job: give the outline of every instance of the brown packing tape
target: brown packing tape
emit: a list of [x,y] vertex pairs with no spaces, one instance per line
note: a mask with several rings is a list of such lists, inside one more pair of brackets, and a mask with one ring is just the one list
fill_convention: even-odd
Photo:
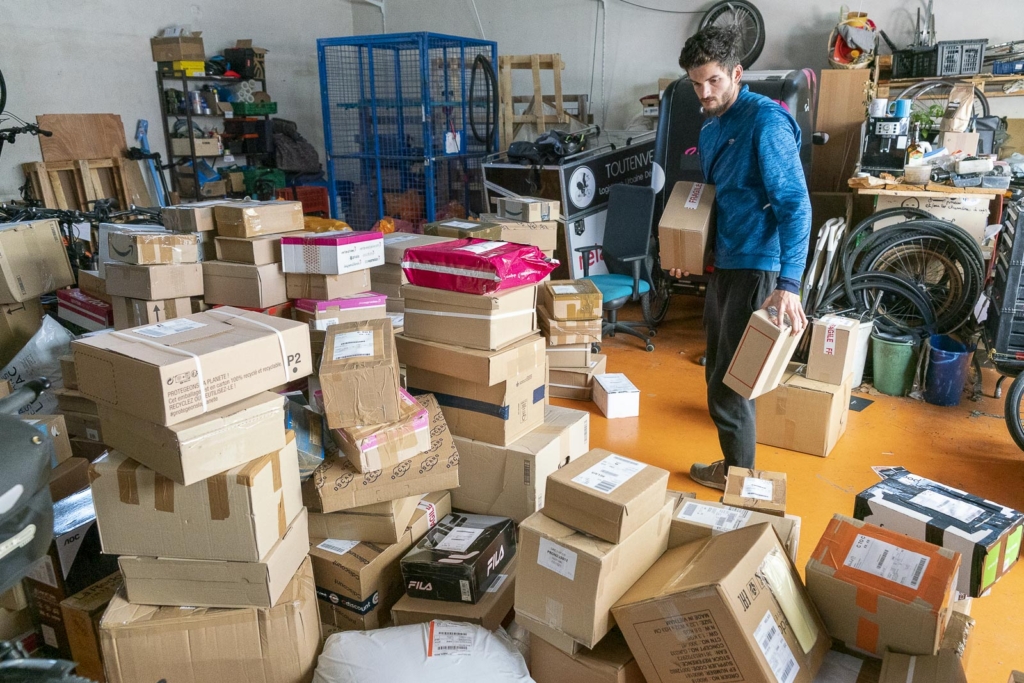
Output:
[[154,482],[154,501],[155,509],[159,511],[173,513],[174,511],[174,491],[175,483],[171,480],[158,473],[155,473]]
[[207,479],[207,485],[211,519],[215,521],[228,519],[230,515],[230,503],[228,495],[228,483],[226,474],[218,474]]
[[130,505],[140,505],[138,482],[136,475],[136,471],[141,465],[137,462],[131,459],[126,459],[118,466],[117,471],[119,498],[122,503]]
[[280,483],[280,469],[278,453],[274,452],[251,461],[239,470],[235,478],[238,485],[251,487],[255,484],[255,479],[268,464],[277,462],[278,470],[275,477],[275,490],[278,490]]
[[283,496],[279,499],[278,508],[279,538],[283,538],[287,531],[288,527]]
[[281,490],[282,484],[282,477],[280,452],[278,451],[271,460],[273,486],[273,490],[276,492]]

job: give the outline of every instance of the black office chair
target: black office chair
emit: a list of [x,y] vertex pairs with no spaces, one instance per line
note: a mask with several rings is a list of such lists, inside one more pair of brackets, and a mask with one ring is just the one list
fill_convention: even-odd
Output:
[[[654,284],[651,273],[655,267],[655,256],[652,251],[652,228],[655,199],[653,187],[618,184],[610,188],[603,244],[579,248],[575,250],[583,255],[584,278],[589,279],[601,290],[606,318],[602,326],[602,336],[613,337],[618,331],[643,339],[648,352],[654,351],[654,346],[650,340],[656,333],[656,316],[652,315]],[[641,301],[644,314],[644,322],[620,322],[617,318],[618,311],[627,303]],[[590,253],[600,248],[610,274],[589,275]]]

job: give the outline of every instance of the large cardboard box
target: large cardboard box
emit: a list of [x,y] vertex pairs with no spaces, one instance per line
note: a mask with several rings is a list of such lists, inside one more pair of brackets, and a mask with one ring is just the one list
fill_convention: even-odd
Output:
[[342,275],[332,275],[286,274],[286,292],[289,299],[331,300],[370,291],[371,287],[370,269],[356,271]]
[[286,280],[279,264],[273,263],[260,266],[222,261],[207,261],[202,264],[204,299],[208,305],[222,305],[262,309],[288,301],[286,290]]
[[130,604],[121,593],[115,595],[100,623],[101,640],[108,683],[137,683],[141,681],[188,681],[194,683],[310,683],[322,644],[312,572],[307,560],[292,579],[276,607],[268,609],[250,608],[235,609],[160,607]]
[[383,425],[359,426],[332,431],[335,443],[360,473],[392,467],[429,449],[430,441],[428,411],[417,403],[415,399],[399,386],[400,398],[400,418],[395,422]]
[[0,303],[10,304],[24,302],[61,288],[75,285],[75,279],[57,220],[52,219],[0,225]]
[[[605,374],[607,366],[607,356],[592,354],[589,366],[584,368],[562,368],[549,370],[549,389],[551,397],[588,401],[592,399],[594,382],[596,376]],[[549,347],[549,352],[562,347]]]
[[43,312],[39,299],[30,299],[22,303],[6,304],[0,305],[0,367],[7,365],[40,328]]
[[271,234],[301,231],[305,228],[301,202],[289,201],[270,201],[264,202],[244,201],[218,204],[214,206],[214,217],[218,236],[248,238]]
[[545,252],[556,251],[559,229],[559,222],[555,220],[526,222],[500,217],[496,214],[482,214],[480,220],[500,225],[500,240],[502,241],[535,246]]
[[150,38],[153,61],[158,62],[189,61],[205,61],[205,53],[201,31],[197,31],[189,35],[161,36]]
[[726,486],[722,499],[724,504],[743,509],[751,510],[781,517],[785,515],[787,496],[787,478],[785,473],[735,467],[730,467],[726,479]]
[[573,345],[586,343],[593,344],[601,342],[603,321],[600,317],[586,320],[572,320],[562,321],[554,319],[550,311],[545,306],[539,305],[537,311],[540,329],[548,341],[549,346]]
[[[524,520],[520,528],[520,557],[515,603],[517,615],[523,615],[589,648],[594,648],[613,626],[611,607],[657,560],[666,549],[671,518],[672,502],[664,499],[660,511],[620,544],[613,544],[589,536],[548,518],[541,511]],[[524,626],[530,631],[531,625],[524,621]]]
[[429,622],[436,619],[476,624],[493,631],[500,627],[508,616],[513,607],[515,588],[515,579],[518,557],[513,557],[476,604],[425,599],[403,595],[391,609],[392,622],[394,626],[399,626]]
[[412,338],[404,334],[396,335],[396,343],[400,362],[404,365],[488,386],[495,385],[544,365],[545,359],[545,343],[542,337],[532,333],[528,336],[498,351],[478,350]]
[[530,673],[536,683],[646,683],[637,663],[620,631],[615,628],[593,650],[582,650],[574,655],[567,654],[535,635],[530,637]]
[[236,562],[165,557],[142,557],[123,555],[118,559],[127,597],[134,604],[228,608],[245,607],[269,608],[275,605],[307,556],[309,547],[308,526],[305,507],[301,509],[280,539],[261,560],[252,562]]
[[110,260],[118,262],[141,265],[193,263],[198,261],[198,242],[195,234],[170,233],[164,230],[150,232],[138,231],[112,231],[108,233],[108,245]]
[[191,299],[187,297],[154,301],[141,299],[134,299],[117,296],[111,296],[111,303],[113,314],[114,330],[122,330],[187,316],[192,313]]
[[715,189],[712,185],[690,182],[677,182],[673,188],[659,222],[660,253],[662,267],[666,269],[679,269],[698,276],[703,273],[709,249],[713,248],[715,211]]
[[806,375],[809,379],[840,386],[854,369],[858,338],[862,327],[871,323],[841,316],[827,315],[811,322],[811,342],[807,364]]
[[459,487],[459,456],[439,405],[434,397],[429,395],[416,398],[428,411],[430,419],[431,443],[430,450],[402,462],[390,469],[361,473],[342,454],[329,454],[309,479],[302,483],[304,504],[312,510],[319,512],[332,512],[385,502],[414,495]]
[[281,239],[289,233],[264,235],[250,238],[224,237],[217,237],[215,241],[216,259],[221,261],[259,265],[265,265],[273,263],[281,263]]
[[879,527],[835,514],[805,567],[807,589],[832,637],[844,643],[848,647],[880,658],[886,650],[913,655],[935,655],[950,615],[950,607],[961,562],[959,553]]
[[[407,249],[414,247],[424,246],[451,241],[455,238],[438,236],[396,232],[383,235],[385,264],[399,266],[398,272],[401,272],[401,263]],[[386,270],[382,267],[378,267],[373,270],[374,275]],[[400,284],[406,284],[408,280],[402,280]]]
[[104,683],[105,679],[99,632],[99,622],[109,603],[122,584],[122,577],[118,571],[62,601],[60,607],[68,638],[72,659],[76,664],[75,673],[98,683]]
[[399,368],[392,325],[389,318],[340,324],[328,329],[319,373],[322,391],[324,412],[328,424],[333,430],[364,425],[380,425],[393,423],[402,419]]
[[106,290],[108,295],[136,299],[151,300],[175,299],[196,296],[204,295],[203,266],[199,263],[192,263],[153,265],[134,265],[109,261],[106,265]]
[[93,297],[110,303],[110,298],[106,291],[105,279],[100,276],[98,271],[78,270],[78,285],[80,290],[88,294]]
[[258,562],[266,557],[302,509],[296,446],[292,436],[285,447],[196,484],[182,486],[146,468],[116,451],[112,451],[93,462],[89,472],[104,553],[188,559]]
[[744,398],[753,399],[774,389],[781,380],[803,334],[793,336],[791,327],[785,326],[781,328],[772,323],[765,310],[757,310],[752,315],[722,382]]
[[381,233],[375,232],[345,230],[341,231],[314,233],[306,232],[283,236],[281,243],[282,264],[285,272],[310,274],[339,275],[370,268],[384,264],[383,242]]
[[831,639],[802,585],[800,577],[772,528],[764,523],[669,550],[611,609],[645,677],[649,680],[729,680],[757,683],[811,683],[831,645]]
[[589,450],[590,416],[587,412],[547,405],[543,424],[505,447],[455,436],[455,444],[460,456],[460,487],[452,490],[453,505],[458,509],[474,513],[509,517],[519,523],[545,506],[545,493],[549,475],[580,457]]
[[162,207],[161,214],[164,225],[168,230],[178,232],[213,232],[215,227],[213,207],[219,204],[225,203],[229,200],[211,200],[202,202],[188,203],[172,206]]
[[901,466],[879,470],[882,481],[856,495],[853,516],[857,519],[961,553],[962,561],[956,588],[963,595],[978,597],[984,595],[995,582],[1015,565],[1020,554],[1022,536],[1024,532],[1024,514],[1000,504],[910,473]]
[[602,318],[602,293],[590,279],[551,281],[542,283],[539,287],[538,302],[555,321],[588,321]]
[[114,334],[98,335],[74,341],[73,347],[80,388],[87,397],[145,420],[165,425],[173,425],[237,402],[310,374],[312,367],[308,326],[278,317],[226,307]]
[[941,651],[935,656],[914,656],[889,652],[884,655],[879,683],[967,683],[968,679],[964,670],[954,653],[949,651]]
[[669,539],[669,549],[738,529],[765,523],[771,524],[793,562],[797,562],[800,528],[800,518],[789,515],[781,517],[733,507],[717,502],[681,498],[675,508]]
[[397,543],[405,533],[421,500],[421,496],[412,496],[392,501],[330,513],[308,512],[310,538],[314,540],[314,545],[321,539],[340,539],[381,544],[390,544]]
[[93,332],[109,328],[113,323],[113,316],[111,305],[101,300],[92,297],[77,288],[56,290],[57,306],[57,317],[62,320],[67,321],[84,329]]
[[756,410],[757,442],[762,444],[823,457],[827,457],[846,430],[848,422],[852,375],[847,373],[845,381],[835,384],[812,380],[801,375],[799,365],[791,364],[776,388],[756,398]]
[[432,236],[445,237],[452,239],[462,239],[471,238],[487,240],[503,241],[501,235],[501,227],[496,223],[471,221],[463,219],[449,219],[436,222],[428,223],[423,226],[424,235]]
[[405,302],[405,335],[409,337],[469,348],[487,350],[502,349],[536,330],[536,303],[537,287],[533,285],[504,290],[486,295],[478,295],[454,292],[405,284],[402,288],[402,295]]
[[544,513],[548,517],[570,527],[613,543],[620,543],[634,533],[664,507],[669,474],[666,470],[633,460],[597,447],[548,476]]

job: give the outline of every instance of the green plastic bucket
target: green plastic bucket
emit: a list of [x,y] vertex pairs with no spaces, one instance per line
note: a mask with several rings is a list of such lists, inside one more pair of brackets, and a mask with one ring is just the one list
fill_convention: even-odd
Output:
[[911,389],[916,368],[915,357],[915,345],[913,341],[876,332],[872,334],[873,385],[878,391],[884,394],[894,396],[906,396]]

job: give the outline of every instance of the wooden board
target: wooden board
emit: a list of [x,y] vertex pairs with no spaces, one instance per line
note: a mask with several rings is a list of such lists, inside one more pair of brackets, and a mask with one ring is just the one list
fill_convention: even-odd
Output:
[[142,207],[153,207],[157,204],[146,182],[148,168],[144,170],[145,162],[125,160],[120,163],[126,180],[125,192],[130,203]]
[[53,132],[52,137],[38,136],[43,162],[59,162],[89,159],[105,159],[121,157],[127,148],[124,128],[120,116],[113,114],[50,114],[37,116],[37,124],[43,129]]
[[978,188],[956,188],[950,187],[948,191],[944,189],[940,191],[930,191],[916,186],[904,185],[898,185],[893,188],[887,189],[861,188],[853,190],[859,195],[868,195],[906,197],[963,197],[981,195],[992,197],[1002,194],[998,190]]
[[822,70],[815,131],[829,133],[829,142],[822,146],[814,146],[813,150],[810,188],[812,192],[842,192],[847,190],[847,179],[852,176],[860,155],[860,130],[866,116],[865,89],[871,77],[870,69],[855,70]]
[[121,208],[127,208],[129,200],[125,193],[127,179],[119,158],[56,162],[35,162],[23,164],[23,169],[30,183],[34,196],[43,201],[45,207],[69,210],[91,210],[96,199],[115,198]]

